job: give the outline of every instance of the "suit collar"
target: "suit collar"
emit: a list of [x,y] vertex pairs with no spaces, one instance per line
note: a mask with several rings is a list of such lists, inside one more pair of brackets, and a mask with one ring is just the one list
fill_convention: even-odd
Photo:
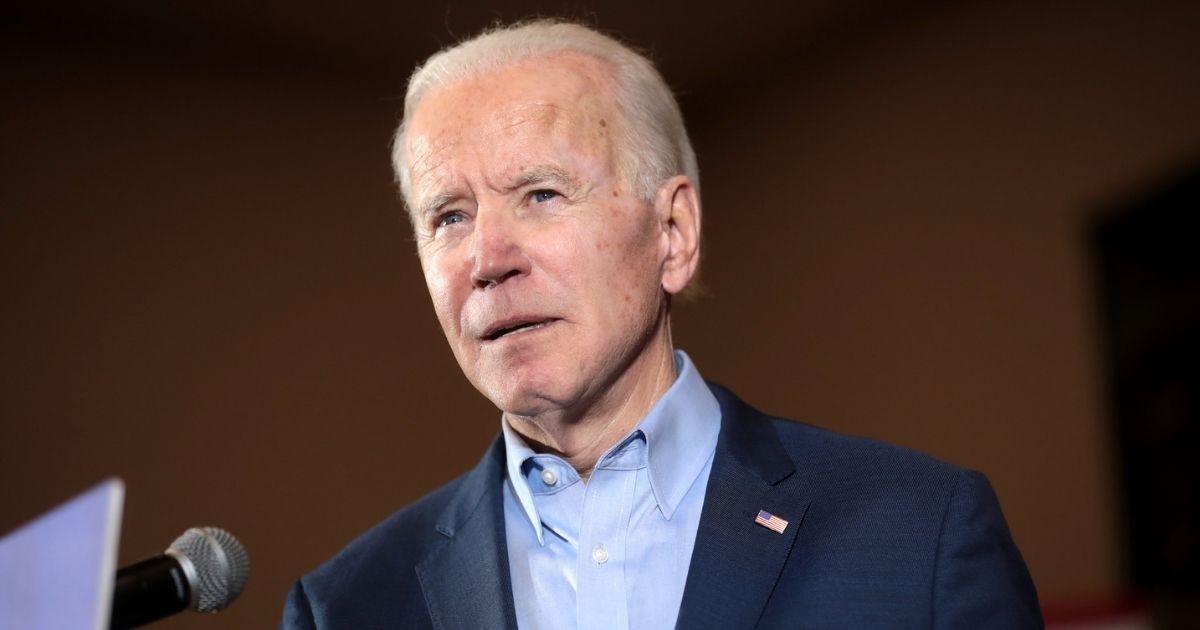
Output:
[[[709,384],[722,408],[722,424],[677,624],[678,628],[755,627],[796,542],[809,502],[798,480],[794,464],[781,443],[769,418],[748,406],[724,388]],[[789,522],[781,535],[754,522],[759,510],[765,510]]]
[[757,477],[767,484],[773,486],[790,477],[795,471],[795,465],[780,441],[768,417],[748,405],[731,392],[718,384],[708,382],[709,387],[720,404],[722,417],[722,426],[718,441],[718,452],[723,451],[739,463],[749,473]]
[[444,538],[416,568],[433,626],[440,630],[480,628],[517,628],[503,519],[502,486],[504,475],[504,444],[498,438],[480,463],[465,476],[434,527]]

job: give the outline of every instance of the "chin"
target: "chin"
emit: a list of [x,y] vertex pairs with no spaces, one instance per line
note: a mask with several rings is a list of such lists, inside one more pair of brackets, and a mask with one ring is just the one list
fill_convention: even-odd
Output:
[[502,411],[506,413],[521,416],[536,416],[565,407],[564,401],[571,398],[564,390],[571,389],[565,384],[539,374],[527,374],[520,370],[516,370],[502,373],[477,385],[478,389]]

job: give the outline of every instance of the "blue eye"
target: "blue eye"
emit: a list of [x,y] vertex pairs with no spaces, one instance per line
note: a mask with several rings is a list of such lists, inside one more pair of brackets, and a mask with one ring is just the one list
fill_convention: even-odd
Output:
[[456,212],[449,212],[440,216],[436,222],[437,227],[444,227],[462,222],[465,218],[460,212],[454,211]]
[[530,198],[537,203],[544,203],[561,195],[555,191],[542,189],[544,190],[537,190],[530,193]]

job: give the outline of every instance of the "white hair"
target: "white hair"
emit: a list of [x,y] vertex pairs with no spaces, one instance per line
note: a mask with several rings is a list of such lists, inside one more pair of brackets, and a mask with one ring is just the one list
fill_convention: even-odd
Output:
[[619,129],[618,168],[635,194],[647,202],[652,202],[660,185],[672,176],[686,174],[695,190],[699,190],[698,166],[677,102],[660,74],[646,57],[615,39],[579,24],[564,21],[540,19],[491,29],[477,36],[434,54],[415,70],[408,83],[403,118],[393,138],[392,162],[405,201],[412,209],[411,180],[407,163],[405,135],[412,116],[424,95],[432,88],[458,81],[526,59],[572,52],[588,55],[608,64],[612,70],[615,102],[622,123]]

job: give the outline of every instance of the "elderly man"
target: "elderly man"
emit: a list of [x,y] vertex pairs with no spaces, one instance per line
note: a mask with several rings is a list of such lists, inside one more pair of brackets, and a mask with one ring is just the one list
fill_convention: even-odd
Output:
[[502,410],[501,434],[476,469],[387,519],[294,586],[286,604],[284,628],[562,628],[1037,627],[1041,624],[1033,586],[985,478],[903,449],[765,416],[716,385],[706,384],[686,354],[673,349],[670,321],[671,298],[686,288],[698,268],[701,219],[695,161],[677,104],[649,61],[604,35],[570,23],[535,22],[492,31],[431,57],[410,82],[393,160],[415,230],[420,261],[444,334],[469,381]]

